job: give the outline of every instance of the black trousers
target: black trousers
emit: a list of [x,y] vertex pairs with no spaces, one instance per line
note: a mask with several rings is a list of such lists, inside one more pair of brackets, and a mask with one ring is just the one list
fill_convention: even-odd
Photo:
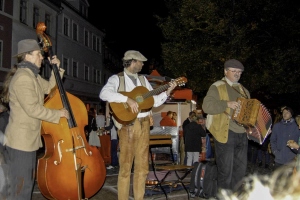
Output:
[[27,152],[18,150],[8,147],[6,147],[7,155],[6,153],[7,159],[6,159],[9,169],[9,177],[10,191],[8,195],[8,200],[30,200],[31,198],[35,180],[36,160],[36,151],[31,152]]
[[214,139],[216,159],[216,162],[218,170],[218,185],[219,189],[226,189],[233,190],[236,185],[245,177],[247,166],[247,157],[248,141],[246,133],[236,133],[230,130],[229,130],[227,143],[220,143]]

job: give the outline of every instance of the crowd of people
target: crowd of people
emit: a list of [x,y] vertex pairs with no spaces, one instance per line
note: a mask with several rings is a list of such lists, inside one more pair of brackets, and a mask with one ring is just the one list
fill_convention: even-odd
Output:
[[[258,183],[265,184],[264,179],[253,177],[247,179],[246,172],[248,162],[267,168],[273,166],[275,177],[278,170],[289,168],[287,177],[296,178],[292,175],[300,170],[300,116],[294,117],[294,113],[291,107],[283,106],[278,112],[274,113],[272,131],[262,145],[248,140],[244,125],[237,123],[231,118],[233,111],[239,108],[238,98],[251,99],[250,93],[239,81],[245,68],[241,62],[235,59],[229,59],[224,64],[224,77],[210,86],[203,100],[202,108],[204,113],[192,111],[182,124],[178,124],[177,113],[169,110],[160,122],[160,126],[173,126],[183,130],[183,134],[180,138],[180,164],[192,165],[199,160],[202,149],[202,138],[211,141],[207,134],[212,135],[214,146],[214,159],[218,168],[218,185],[220,199],[235,199],[244,195],[241,199],[245,199],[251,195],[247,188],[250,184]],[[8,178],[10,186],[5,194],[7,199],[31,199],[35,178],[37,150],[42,147],[41,132],[41,122],[45,121],[58,124],[61,118],[69,119],[70,113],[64,108],[59,110],[46,108],[44,104],[44,95],[49,93],[55,85],[55,79],[53,75],[47,80],[43,79],[39,74],[43,59],[41,49],[36,40],[26,39],[18,42],[17,65],[8,73],[1,98],[0,111],[0,166],[6,164],[10,170],[5,174]],[[111,76],[101,90],[99,96],[102,101],[127,104],[131,112],[136,114],[136,118],[129,124],[122,124],[115,115],[106,116],[101,108],[97,113],[94,107],[88,111],[88,123],[84,130],[90,146],[102,147],[99,135],[105,131],[109,131],[111,139],[111,164],[107,169],[118,168],[118,200],[128,199],[129,195],[131,174],[133,170],[133,194],[135,200],[143,200],[145,192],[145,184],[149,169],[148,157],[149,153],[150,117],[151,110],[141,110],[139,102],[120,92],[129,92],[139,86],[143,86],[150,90],[154,89],[145,77],[138,74],[147,60],[139,51],[131,50],[125,52],[123,59],[124,70],[120,73]],[[167,99],[176,86],[176,82],[171,81],[167,90],[153,96],[154,102],[153,107],[161,106]],[[60,60],[54,56],[47,61],[57,67],[62,78],[64,70],[60,68]],[[1,196],[7,182],[0,181]],[[0,180],[7,180],[3,175],[3,171],[0,170]],[[274,164],[270,162],[273,155]],[[120,149],[119,156],[117,151],[118,147]],[[207,114],[205,119],[203,113]],[[271,187],[269,181],[267,185]]]

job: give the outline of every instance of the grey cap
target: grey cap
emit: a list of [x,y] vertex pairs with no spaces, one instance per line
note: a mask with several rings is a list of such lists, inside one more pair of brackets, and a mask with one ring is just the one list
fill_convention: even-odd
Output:
[[235,68],[239,69],[244,70],[244,68],[243,64],[239,61],[235,59],[229,59],[231,60],[227,60],[224,64],[224,68]]
[[18,50],[17,54],[12,57],[16,57],[20,54],[33,51],[37,50],[41,50],[40,46],[39,46],[37,41],[33,39],[25,39],[18,42]]
[[147,61],[147,58],[142,55],[139,51],[131,50],[127,51],[126,51],[124,55],[123,60],[132,60],[132,59],[140,61]]

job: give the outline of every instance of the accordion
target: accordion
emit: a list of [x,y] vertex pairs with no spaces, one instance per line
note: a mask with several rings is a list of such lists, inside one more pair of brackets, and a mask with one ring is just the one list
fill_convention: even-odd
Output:
[[254,141],[260,144],[262,144],[267,137],[271,132],[272,120],[270,113],[262,103],[256,99],[250,99],[238,98],[237,101],[239,104],[239,108],[235,109],[232,115],[232,119],[238,123],[239,124],[245,127],[248,138],[249,139]]

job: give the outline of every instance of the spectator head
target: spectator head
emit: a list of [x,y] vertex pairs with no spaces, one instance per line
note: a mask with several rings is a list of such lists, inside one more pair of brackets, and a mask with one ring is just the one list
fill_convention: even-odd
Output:
[[189,114],[189,116],[190,120],[193,116],[196,116],[196,113],[193,111],[192,110]]
[[283,108],[282,111],[283,119],[286,120],[290,120],[288,119],[292,118],[293,114],[293,110],[289,107],[288,108],[287,106]]
[[168,111],[167,113],[167,117],[168,115],[171,119],[173,116],[173,112],[172,111]]

